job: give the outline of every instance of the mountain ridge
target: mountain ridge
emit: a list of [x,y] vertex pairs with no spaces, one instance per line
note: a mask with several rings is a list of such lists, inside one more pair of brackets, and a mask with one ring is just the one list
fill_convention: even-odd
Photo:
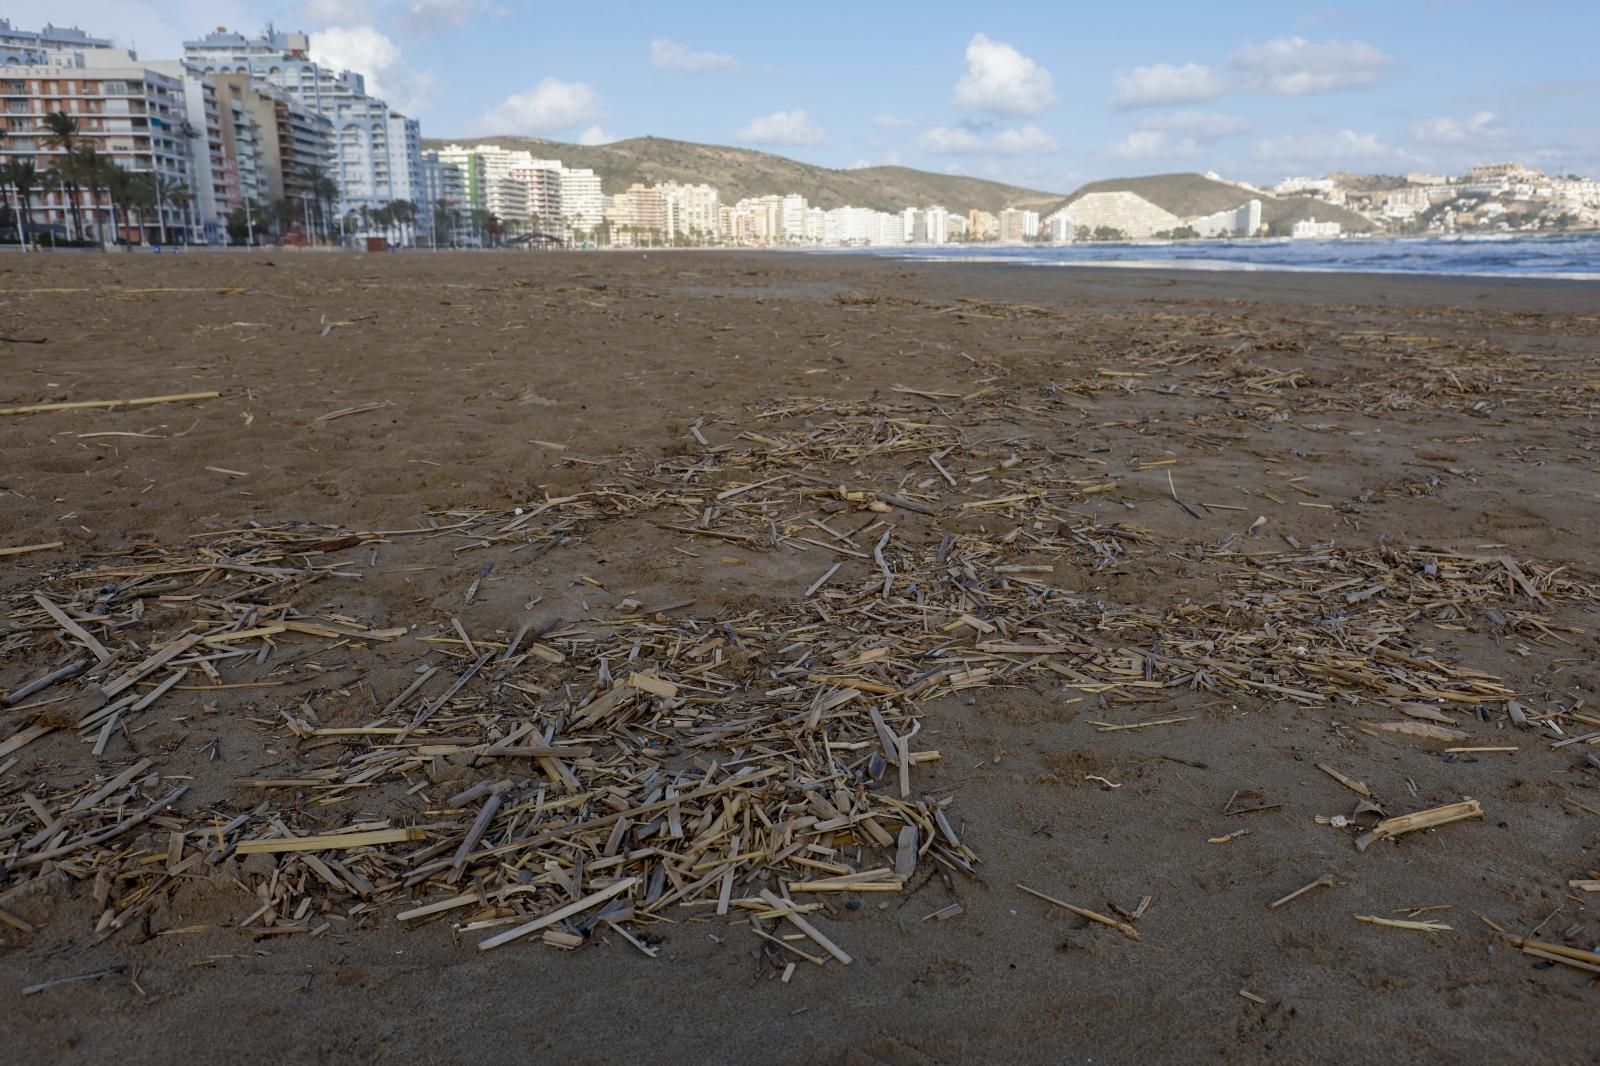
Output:
[[940,174],[897,165],[834,170],[763,151],[654,137],[638,137],[602,145],[581,145],[527,136],[488,136],[456,139],[428,138],[422,142],[426,151],[452,144],[470,146],[492,144],[511,150],[526,150],[538,157],[560,159],[566,166],[594,169],[608,194],[620,193],[633,183],[654,184],[668,181],[715,186],[725,204],[763,195],[801,193],[811,205],[832,208],[851,206],[892,212],[935,204],[963,213],[973,208],[996,213],[1010,206],[1039,212],[1042,218],[1092,192],[1130,191],[1184,219],[1235,208],[1252,198],[1261,199],[1263,223],[1280,230],[1307,217],[1340,222],[1347,231],[1364,232],[1373,227],[1362,215],[1310,197],[1278,197],[1191,172],[1104,179],[1086,184],[1069,194],[1042,191],[964,175]]
[[669,181],[710,184],[717,187],[724,203],[770,194],[801,193],[812,205],[827,208],[850,206],[897,212],[909,206],[941,204],[952,210],[980,209],[996,213],[1006,207],[1034,208],[1058,200],[1063,195],[962,175],[938,174],[897,165],[835,170],[756,150],[651,137],[633,138],[604,145],[586,146],[529,137],[505,136],[450,139],[427,138],[422,147],[431,151],[450,143],[468,146],[493,143],[509,150],[525,150],[546,158],[559,158],[566,166],[594,169],[608,194],[621,192],[635,182],[647,184]]

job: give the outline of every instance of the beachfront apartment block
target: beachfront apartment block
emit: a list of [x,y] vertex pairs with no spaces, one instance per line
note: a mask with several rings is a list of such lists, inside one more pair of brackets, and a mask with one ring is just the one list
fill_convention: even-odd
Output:
[[605,201],[601,178],[590,168],[564,168],[561,172],[560,179],[562,214],[563,223],[574,231],[592,232],[603,223]]
[[658,187],[663,195],[666,215],[666,235],[669,242],[685,240],[691,243],[715,242],[721,237],[720,224],[721,213],[718,190],[708,184],[683,184],[668,181]]
[[1040,218],[1037,212],[1011,208],[1001,211],[998,217],[998,240],[1007,243],[1019,243],[1036,239],[1039,233]]
[[1295,222],[1291,229],[1291,238],[1296,239],[1328,239],[1340,237],[1342,233],[1341,223],[1334,221],[1319,222],[1313,217],[1308,219]]
[[970,209],[967,214],[967,239],[973,241],[987,241],[997,239],[999,234],[999,220],[995,214],[979,209]]
[[[52,145],[42,130],[46,114],[63,111],[78,122],[77,141],[127,171],[155,175],[161,189],[196,189],[189,120],[183,81],[121,51],[93,49],[95,66],[86,65],[90,52],[47,51],[48,64],[16,64],[0,67],[0,116],[7,128],[7,137],[0,145],[0,160],[30,160],[41,176],[64,161],[66,153],[62,145]],[[34,230],[47,226],[67,237],[108,241],[114,232],[127,238],[135,232],[132,222],[114,209],[107,189],[79,181],[75,196],[64,182],[36,186],[26,207]],[[180,193],[176,204],[166,197],[139,222],[148,240],[191,228],[195,206]]]
[[1258,234],[1262,225],[1262,204],[1259,199],[1253,198],[1238,207],[1223,210],[1207,215],[1188,219],[1184,224],[1200,237],[1206,238],[1229,237],[1250,237]]
[[1169,232],[1184,224],[1178,216],[1129,191],[1122,190],[1111,192],[1093,192],[1078,198],[1071,206],[1071,214],[1077,226],[1086,228],[1091,232],[1112,231],[1128,239],[1146,239],[1160,232]]
[[248,143],[253,154],[253,194],[240,193],[251,202],[252,217],[262,204],[269,205],[287,199],[321,198],[314,185],[317,174],[330,174],[334,147],[333,123],[328,117],[300,105],[282,89],[240,73],[209,75],[218,88],[220,98],[225,96],[242,115],[248,132],[243,134],[239,121],[232,122],[235,144]]
[[53,62],[69,62],[81,61],[83,53],[91,50],[114,48],[113,42],[107,39],[93,37],[75,27],[57,27],[47,23],[41,31],[26,31],[15,28],[8,18],[0,18],[0,68],[19,66],[47,65]]
[[1076,226],[1070,210],[1063,208],[1051,214],[1043,220],[1043,226],[1047,239],[1053,243],[1069,243],[1076,240]]
[[[415,121],[394,111],[385,101],[367,93],[363,76],[349,71],[336,72],[310,59],[308,35],[278,31],[270,27],[256,38],[221,28],[201,38],[183,42],[185,62],[206,74],[243,75],[250,83],[265,82],[283,89],[300,107],[327,116],[333,125],[334,143],[331,173],[339,187],[341,213],[379,208],[391,201],[405,199],[421,185],[420,130]],[[418,217],[428,213],[423,205]]]

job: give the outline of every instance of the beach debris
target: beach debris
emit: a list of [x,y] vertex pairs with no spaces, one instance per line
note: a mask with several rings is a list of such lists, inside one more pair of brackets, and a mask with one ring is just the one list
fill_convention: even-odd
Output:
[[1320,770],[1348,789],[1365,798],[1370,799],[1372,794],[1369,788],[1363,783],[1349,777],[1327,764],[1318,762],[1316,766]]
[[1324,875],[1267,904],[1267,909],[1275,910],[1280,908],[1315,889],[1322,887],[1332,887],[1335,879],[1330,875]]
[[1136,941],[1141,939],[1139,933],[1131,924],[1063,901],[1018,883],[1015,887],[1046,902],[1069,911],[1089,921],[1108,926],[1117,930],[1129,939]]
[[[81,744],[87,770],[0,811],[0,860],[17,876],[106,885],[99,932],[126,928],[192,870],[229,863],[254,894],[237,926],[251,935],[316,934],[324,912],[446,926],[485,949],[515,942],[571,950],[608,931],[649,956],[655,925],[703,916],[747,924],[769,961],[849,962],[823,928],[828,901],[904,895],[929,877],[975,878],[981,865],[949,776],[929,788],[945,757],[924,734],[930,704],[1028,685],[1099,704],[1098,736],[1200,723],[1200,701],[1280,701],[1332,714],[1345,705],[1499,706],[1517,694],[1502,679],[1437,649],[1418,624],[1496,609],[1514,634],[1556,633],[1549,606],[1600,600],[1581,574],[1521,558],[1513,575],[1503,556],[1432,548],[1226,541],[1192,548],[1222,592],[1164,607],[1078,594],[1059,575],[1108,573],[1166,551],[1148,528],[1085,514],[1084,502],[1117,490],[1119,475],[1020,438],[995,440],[988,426],[1020,402],[1005,388],[960,393],[961,418],[932,418],[927,396],[900,393],[892,403],[786,398],[716,422],[718,444],[662,456],[641,451],[589,462],[592,480],[566,494],[439,510],[409,529],[364,529],[286,521],[219,530],[58,566],[6,597],[9,627],[0,638],[17,716],[0,763],[28,744]],[[746,558],[810,555],[791,585],[757,601],[701,612],[689,597],[610,594],[574,620],[466,623],[444,611],[391,620],[331,606],[326,590],[365,580],[379,546],[404,542],[422,566],[487,552],[465,597],[472,604],[498,562],[573,546],[604,528],[665,538],[691,555],[713,540]],[[254,702],[249,725],[271,740],[273,755],[231,782],[228,800],[190,792],[183,772],[129,751],[129,732],[170,713],[173,702],[238,690]],[[327,677],[332,660],[359,676],[381,662],[406,668],[382,693]],[[1137,940],[1132,922],[1024,891]],[[149,857],[130,845],[151,824],[182,839]],[[1440,825],[1407,817],[1371,839]],[[1281,807],[1280,803],[1228,803],[1229,817]],[[1547,720],[1582,724],[1584,711],[1556,709]],[[938,922],[962,912],[953,903],[927,916]],[[1322,770],[1365,798],[1365,784]],[[1400,725],[1444,728],[1406,715]]]
[[1432,920],[1425,920],[1419,921],[1399,919],[1391,919],[1373,915],[1354,915],[1355,921],[1391,928],[1429,933],[1451,931],[1452,927],[1444,923]]
[[220,398],[221,392],[207,391],[112,400],[53,402],[0,408],[0,416],[28,414],[87,409],[112,409],[130,407],[139,407],[160,404],[197,401]]
[[1358,850],[1364,851],[1374,842],[1385,839],[1393,839],[1408,833],[1434,828],[1462,820],[1483,817],[1483,810],[1478,800],[1469,800],[1384,819],[1356,841]]

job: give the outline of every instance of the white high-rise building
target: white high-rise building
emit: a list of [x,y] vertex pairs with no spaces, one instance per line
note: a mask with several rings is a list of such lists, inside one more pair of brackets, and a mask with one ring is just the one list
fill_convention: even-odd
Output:
[[523,217],[527,219],[530,228],[549,235],[565,236],[562,223],[561,175],[562,164],[557,160],[534,159],[530,157],[526,162],[518,161],[510,170],[511,177],[523,183],[526,189],[527,201]]
[[[184,42],[185,61],[207,73],[241,74],[282,87],[300,105],[330,117],[334,126],[333,176],[340,187],[341,211],[348,212],[364,207],[377,208],[395,199],[409,199],[401,191],[420,187],[420,131],[415,122],[393,112],[386,102],[367,94],[363,75],[347,71],[337,73],[316,63],[309,55],[309,38],[304,33],[287,33],[270,29],[255,39],[222,28],[202,38]],[[395,125],[397,117],[410,125]]]
[[563,222],[574,231],[592,231],[603,223],[606,204],[600,179],[592,169],[575,169],[563,168],[560,177],[560,195]]
[[665,199],[667,239],[671,241],[682,239],[693,244],[714,243],[720,236],[720,208],[718,190],[706,184],[686,185],[669,182],[658,186]]
[[926,242],[930,244],[942,244],[947,242],[948,234],[948,211],[942,206],[935,205],[927,208],[923,213],[925,218],[926,232]]
[[808,207],[806,198],[799,194],[789,194],[782,197],[780,228],[780,239],[786,242],[797,242],[804,239],[806,214]]

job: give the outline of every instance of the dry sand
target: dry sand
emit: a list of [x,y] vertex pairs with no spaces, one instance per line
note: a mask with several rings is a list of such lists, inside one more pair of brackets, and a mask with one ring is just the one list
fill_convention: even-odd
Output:
[[[744,421],[755,403],[792,397],[921,403],[893,386],[963,393],[992,378],[1017,402],[1001,436],[1075,457],[1119,486],[1074,508],[1085,516],[1147,528],[1151,541],[1114,566],[1058,568],[1054,580],[1082,597],[1159,612],[1228,595],[1226,568],[1195,545],[1419,546],[1511,557],[1593,583],[1600,288],[1566,283],[1018,269],[829,256],[670,253],[339,256],[274,253],[174,257],[65,255],[0,258],[0,335],[48,338],[42,346],[0,342],[0,405],[220,389],[222,399],[141,409],[0,417],[0,547],[63,540],[64,549],[0,560],[0,596],[10,603],[98,556],[248,523],[313,522],[354,530],[412,527],[449,508],[486,509],[584,490],[596,474],[578,458],[683,452],[692,422]],[[232,928],[255,903],[237,884],[183,886],[115,936],[97,938],[89,884],[58,875],[18,893],[22,870],[0,878],[0,904],[39,927],[31,936],[0,924],[0,1035],[12,1061],[308,1060],[841,1062],[1592,1062],[1600,1035],[1594,975],[1540,964],[1493,936],[1476,911],[1519,933],[1592,950],[1600,940],[1592,900],[1566,883],[1600,873],[1600,773],[1544,731],[1513,729],[1501,703],[1450,710],[1475,745],[1518,747],[1516,752],[1446,755],[1438,744],[1360,732],[1377,707],[1181,694],[1154,704],[1103,706],[1039,680],[929,703],[926,733],[944,754],[918,785],[948,790],[983,874],[825,919],[857,961],[775,981],[745,932],[710,921],[667,926],[656,961],[605,933],[570,954],[530,943],[481,954],[441,923],[400,929],[391,906],[321,937],[252,938]],[[582,541],[535,559],[498,550],[457,559],[441,542],[405,542],[315,605],[433,634],[458,615],[475,634],[512,634],[527,617],[584,618],[598,580],[607,600],[694,598],[698,614],[797,599],[825,565],[816,552],[717,550],[633,520],[595,526]],[[365,682],[381,696],[402,688],[425,649],[409,638],[285,688],[206,695],[178,694],[146,728],[115,737],[103,761],[66,729],[30,744],[0,784],[0,820],[21,809],[19,799],[149,755],[196,786],[181,805],[244,810],[228,779],[295,766],[292,737],[265,724],[305,694]],[[1534,605],[1559,640],[1476,611],[1443,628],[1421,612],[1407,630],[1444,659],[1495,675],[1535,712],[1595,706],[1600,690],[1592,601]],[[1315,819],[1348,812],[1355,797],[1314,767],[1323,760],[1373,787],[1394,814],[1476,797],[1487,817],[1356,852],[1351,836]],[[1018,892],[1018,882],[1100,911],[1152,897],[1137,944]],[[37,675],[56,653],[0,631],[0,691]],[[1431,935],[1355,923],[1352,916],[1427,907],[1453,931]],[[1177,709],[1197,716],[1174,726],[1102,734],[1090,720],[1151,718]],[[125,972],[19,999],[21,986],[120,965]],[[1264,904],[1326,873],[1337,882],[1275,912]],[[491,554],[497,565],[470,609],[463,592]],[[317,415],[375,401],[394,406],[318,424]],[[1192,518],[1169,499],[1168,471],[1185,500],[1215,505]],[[1253,392],[1242,381],[1292,369],[1295,381]],[[917,920],[955,899],[965,912],[944,923]],[[1225,817],[1235,792],[1269,809]],[[937,531],[941,519],[897,512],[894,520]],[[23,723],[0,708],[0,740]]]

